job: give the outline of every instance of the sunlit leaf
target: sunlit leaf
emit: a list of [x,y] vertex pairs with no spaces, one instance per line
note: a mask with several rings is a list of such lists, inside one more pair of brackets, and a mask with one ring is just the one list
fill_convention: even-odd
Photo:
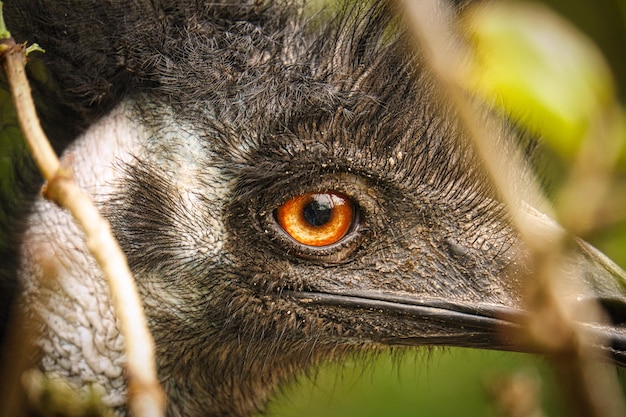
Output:
[[563,156],[570,157],[575,155],[595,119],[614,102],[614,86],[609,69],[601,54],[585,36],[547,8],[534,4],[505,3],[498,6],[478,7],[471,12],[465,28],[471,41],[475,55],[475,63],[467,74],[467,82],[480,94],[501,104],[512,117],[533,130],[541,133],[547,143]]

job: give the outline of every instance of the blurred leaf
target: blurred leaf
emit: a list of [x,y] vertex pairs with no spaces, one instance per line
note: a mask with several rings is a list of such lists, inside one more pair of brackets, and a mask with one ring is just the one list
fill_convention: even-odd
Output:
[[617,136],[616,140],[618,140],[622,145],[620,154],[618,164],[621,170],[626,171],[626,110],[622,108],[622,113],[618,123],[615,127],[616,130],[615,135]]
[[6,39],[11,37],[11,35],[9,31],[8,31],[3,17],[2,10],[3,3],[0,0],[0,39]]
[[530,128],[541,133],[547,143],[563,156],[570,158],[576,155],[583,139],[587,136],[593,120],[615,102],[614,86],[609,69],[598,49],[581,33],[547,8],[536,4],[505,3],[495,6],[491,3],[487,6],[479,6],[471,12],[466,22],[465,28],[474,48],[476,64],[467,74],[468,82],[480,94],[501,104],[511,116]]

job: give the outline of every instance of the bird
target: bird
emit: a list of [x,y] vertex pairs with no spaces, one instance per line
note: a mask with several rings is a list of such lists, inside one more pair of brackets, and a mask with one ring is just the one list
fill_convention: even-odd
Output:
[[[133,272],[155,343],[158,376],[167,396],[167,416],[248,416],[262,409],[279,384],[318,364],[358,352],[376,352],[395,346],[460,346],[508,350],[528,350],[505,330],[515,330],[523,307],[524,247],[465,132],[453,107],[438,99],[435,80],[389,1],[348,2],[334,15],[309,15],[300,1],[97,0],[15,0],[4,3],[6,21],[16,40],[39,43],[47,53],[32,56],[29,65],[41,120],[54,145],[72,167],[77,182],[93,199],[110,223]],[[3,286],[2,321],[5,327],[16,305],[37,328],[37,367],[78,388],[88,383],[104,388],[102,402],[121,416],[128,415],[124,344],[105,280],[87,250],[82,232],[66,212],[36,194],[42,182],[27,155],[14,160],[14,188],[3,192],[0,282]],[[608,310],[614,324],[589,324],[609,339],[596,349],[616,364],[626,364],[623,312],[626,300],[618,283],[606,278],[607,260],[587,254],[579,259],[595,284],[596,297]],[[521,141],[515,127],[503,119],[493,146]],[[453,6],[460,11],[468,2],[456,1]]]

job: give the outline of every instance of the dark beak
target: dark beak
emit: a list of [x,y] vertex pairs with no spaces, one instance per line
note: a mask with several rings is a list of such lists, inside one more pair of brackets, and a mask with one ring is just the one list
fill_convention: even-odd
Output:
[[[461,301],[453,298],[431,297],[382,290],[358,289],[334,290],[328,291],[291,292],[287,295],[300,304],[313,308],[321,306],[339,311],[349,311],[352,316],[361,319],[374,335],[372,339],[376,342],[387,345],[416,346],[428,345],[465,347],[536,353],[542,353],[543,349],[527,339],[525,328],[532,312],[525,308],[523,298],[518,308],[509,302],[497,303],[491,302]],[[583,311],[591,305],[600,306],[604,313],[600,319],[576,318],[573,323],[588,345],[590,354],[595,358],[621,366],[626,366],[626,273],[595,248],[581,240],[576,240],[577,247],[568,259],[569,267],[584,279],[585,292],[564,295],[569,301],[573,310]]]

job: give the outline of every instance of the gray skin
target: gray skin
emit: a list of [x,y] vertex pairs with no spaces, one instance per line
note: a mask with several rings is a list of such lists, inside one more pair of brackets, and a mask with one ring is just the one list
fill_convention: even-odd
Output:
[[[33,58],[32,66],[46,65],[49,80],[33,77],[44,125],[81,185],[92,196],[111,223],[132,268],[156,343],[158,374],[168,397],[168,416],[247,416],[261,409],[277,384],[322,361],[361,351],[376,351],[396,345],[454,345],[513,350],[529,350],[504,329],[516,330],[515,318],[523,315],[520,294],[525,252],[451,109],[437,100],[434,84],[385,4],[347,7],[334,18],[303,19],[299,3],[162,1],[56,1],[12,0],[4,4],[9,26],[18,41],[38,42],[48,52]],[[48,375],[64,378],[77,387],[95,383],[105,388],[104,402],[121,415],[127,414],[124,346],[104,279],[86,249],[83,235],[66,212],[34,195],[38,180],[23,172],[17,197],[3,198],[3,211],[12,215],[2,226],[5,241],[15,242],[0,255],[2,283],[16,289],[17,304],[37,327],[38,364]],[[305,193],[332,191],[349,196],[358,214],[348,234],[336,245],[309,248],[290,238],[275,220],[274,211],[288,199]],[[589,248],[574,260],[600,300],[612,299],[612,315],[619,318],[624,304],[620,289],[605,270],[614,267]],[[593,325],[593,329],[613,335],[598,351],[613,349],[612,361],[623,362],[624,330],[616,326]],[[519,141],[504,122],[491,141],[496,148]]]

